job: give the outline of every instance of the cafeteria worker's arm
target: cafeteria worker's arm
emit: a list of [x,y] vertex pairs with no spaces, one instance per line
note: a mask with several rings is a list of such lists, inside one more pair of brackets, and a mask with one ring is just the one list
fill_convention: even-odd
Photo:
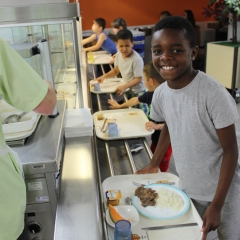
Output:
[[53,111],[56,104],[56,95],[55,91],[52,86],[50,82],[45,80],[45,81],[48,85],[48,89],[47,93],[44,98],[40,103],[33,111],[40,114],[45,115],[50,115]]

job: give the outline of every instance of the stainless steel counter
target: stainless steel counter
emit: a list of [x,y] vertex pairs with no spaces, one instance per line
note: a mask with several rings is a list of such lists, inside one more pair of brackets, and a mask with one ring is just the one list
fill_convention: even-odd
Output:
[[103,230],[102,215],[100,211],[100,204],[98,184],[98,176],[96,168],[96,159],[94,155],[95,150],[93,148],[93,141],[91,137],[81,137],[77,138],[72,138],[66,139],[63,165],[61,179],[60,201],[58,202],[56,219],[54,240],[100,240],[106,239]]
[[48,173],[56,172],[59,170],[61,150],[63,137],[63,128],[64,120],[66,105],[66,101],[57,101],[57,108],[60,115],[56,118],[50,118],[46,116],[42,116],[35,131],[28,139],[24,146],[12,146],[13,150],[17,152],[22,162],[25,175],[40,173]]

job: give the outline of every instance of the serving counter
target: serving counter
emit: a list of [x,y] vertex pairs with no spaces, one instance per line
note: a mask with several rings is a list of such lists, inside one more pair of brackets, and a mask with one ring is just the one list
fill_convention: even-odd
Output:
[[58,204],[56,219],[54,240],[66,240],[83,239],[94,240],[107,239],[103,230],[102,214],[100,210],[99,184],[98,173],[96,167],[96,159],[94,153],[93,137],[80,137],[78,138],[71,138],[66,140],[64,159],[62,171],[62,175],[60,197]]

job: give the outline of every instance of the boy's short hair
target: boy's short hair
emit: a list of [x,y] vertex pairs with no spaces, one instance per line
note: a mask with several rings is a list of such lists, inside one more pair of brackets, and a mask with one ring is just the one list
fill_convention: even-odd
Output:
[[144,72],[147,78],[148,81],[151,78],[155,79],[159,84],[161,84],[166,81],[161,77],[161,76],[158,71],[154,68],[153,62],[150,62],[146,64],[145,65],[143,69],[143,73]]
[[132,43],[133,41],[133,35],[131,31],[127,29],[122,29],[121,31],[120,29],[116,35],[116,41],[121,40],[119,39],[123,40],[127,40],[129,39]]
[[119,29],[121,27],[124,29],[128,28],[127,27],[126,21],[122,18],[118,18],[114,20],[111,24],[113,28]]
[[184,34],[186,40],[189,41],[189,44],[191,48],[195,47],[196,45],[196,40],[195,31],[192,25],[188,20],[181,17],[175,16],[169,16],[169,17],[161,19],[154,27],[154,32],[164,29],[168,28],[182,30]]
[[97,18],[94,20],[101,28],[102,26],[102,30],[104,30],[106,26],[106,22],[105,19],[101,18]]
[[169,11],[162,11],[160,14],[160,16],[165,16],[165,17],[169,16],[173,16],[172,15]]

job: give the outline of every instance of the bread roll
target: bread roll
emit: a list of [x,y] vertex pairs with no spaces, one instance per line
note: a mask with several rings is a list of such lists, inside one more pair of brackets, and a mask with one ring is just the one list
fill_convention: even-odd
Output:
[[103,114],[101,113],[97,115],[97,120],[103,120],[104,118]]

